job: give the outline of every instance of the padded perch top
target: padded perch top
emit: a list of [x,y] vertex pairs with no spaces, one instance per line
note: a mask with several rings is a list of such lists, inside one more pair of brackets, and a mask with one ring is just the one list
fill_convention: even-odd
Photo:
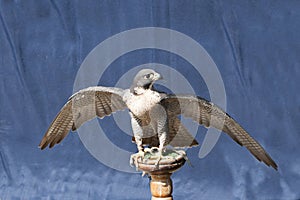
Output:
[[158,165],[156,165],[157,159],[158,159],[157,155],[150,150],[151,151],[146,151],[145,154],[144,159],[143,159],[136,154],[132,155],[133,162],[136,168],[139,170],[149,174],[160,174],[171,173],[177,170],[182,166],[183,166],[187,158],[185,151],[181,150],[173,150],[167,149],[162,155],[161,160],[160,160]]

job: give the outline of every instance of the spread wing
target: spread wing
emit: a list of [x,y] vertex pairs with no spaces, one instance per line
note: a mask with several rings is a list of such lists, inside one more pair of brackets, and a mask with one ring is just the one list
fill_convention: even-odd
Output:
[[96,87],[91,87],[81,90],[70,97],[67,103],[65,104],[51,124],[39,145],[40,148],[43,149],[49,145],[50,148],[59,143],[66,137],[70,130],[74,131],[78,128],[85,122],[94,118],[98,116],[98,117],[102,118],[109,115],[114,112],[120,110],[127,108],[126,103],[121,99],[125,91],[121,89],[117,88],[102,87],[98,86]]
[[195,121],[207,127],[213,127],[221,130],[226,133],[239,144],[246,147],[259,161],[263,161],[266,165],[271,166],[277,170],[277,166],[276,164],[260,144],[247,133],[236,121],[225,112],[217,106],[210,102],[202,98],[193,96],[168,96],[161,101],[161,105],[164,106],[169,115],[179,115],[181,114],[186,117],[191,118]]

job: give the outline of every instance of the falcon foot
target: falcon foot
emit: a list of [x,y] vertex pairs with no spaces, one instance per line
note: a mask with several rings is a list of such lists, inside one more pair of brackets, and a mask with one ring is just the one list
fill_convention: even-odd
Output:
[[156,147],[151,147],[153,148],[148,149],[150,148],[146,148],[145,151],[145,158],[144,156],[145,160],[151,159],[149,160],[156,160],[155,165],[157,168],[159,164],[159,163],[163,156],[167,156],[168,155],[163,155],[163,151],[164,153],[165,151],[160,149]]
[[179,156],[181,156],[187,161],[189,161],[185,152],[186,151],[180,150],[174,150],[168,149],[160,150],[160,149],[156,147],[152,147],[151,149],[147,148],[144,151],[145,155],[144,157],[145,161],[149,161],[148,160],[152,161],[156,160],[155,165],[158,166],[161,160],[171,160]]
[[143,151],[138,151],[140,152],[131,155],[130,158],[130,166],[132,166],[132,167],[136,166],[136,170],[138,170],[138,162],[136,161],[141,160],[142,162],[145,156],[145,152]]
[[147,170],[141,170],[143,164],[144,165],[151,167],[151,171],[158,171],[176,163],[183,163],[187,160],[189,162],[187,157],[185,151],[181,150],[177,150],[165,149],[164,151],[160,151],[160,149],[156,147],[151,147],[153,148],[145,148],[144,151],[141,151],[135,154],[131,155],[130,160],[130,164],[133,168],[135,166],[137,170],[145,171],[149,171]]

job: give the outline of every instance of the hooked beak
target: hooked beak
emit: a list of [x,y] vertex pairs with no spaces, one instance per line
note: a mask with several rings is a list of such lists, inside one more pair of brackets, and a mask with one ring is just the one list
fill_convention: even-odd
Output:
[[158,73],[154,73],[154,75],[152,79],[153,80],[150,86],[151,89],[155,81],[163,79],[162,75],[161,75]]
[[157,81],[155,80],[162,80],[163,79],[162,75],[158,74],[160,73],[155,73],[153,79],[153,80]]

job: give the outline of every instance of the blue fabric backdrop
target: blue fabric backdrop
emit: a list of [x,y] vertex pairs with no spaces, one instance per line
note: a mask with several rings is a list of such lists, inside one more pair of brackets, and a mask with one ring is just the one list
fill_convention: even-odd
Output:
[[[227,97],[227,111],[249,131],[267,149],[279,166],[278,172],[258,162],[249,153],[223,134],[212,152],[202,160],[197,157],[199,148],[189,149],[188,154],[194,167],[185,166],[173,176],[175,188],[173,199],[300,199],[300,151],[298,147],[300,140],[300,98],[299,94],[300,64],[300,1],[294,1],[157,1],[68,1],[48,0],[38,1],[0,0],[0,155],[0,199],[150,199],[148,179],[136,174],[127,173],[108,168],[91,156],[82,144],[77,134],[70,134],[62,143],[51,150],[42,151],[37,147],[45,131],[61,107],[72,93],[76,73],[84,59],[96,45],[113,35],[126,30],[142,27],[161,27],[168,28],[184,33],[201,44],[211,56],[217,65],[224,81]],[[108,70],[98,84],[109,86],[115,83],[115,73],[119,76],[132,67],[149,62],[161,63],[175,67],[188,79],[195,79],[189,71],[188,63],[178,58],[174,60],[166,59],[169,53],[147,49],[130,53],[116,60],[111,66],[114,73]],[[124,148],[134,150],[135,146],[130,141],[130,137],[119,130],[111,140],[118,145],[127,140]],[[197,81],[191,82],[198,95],[209,98],[206,85],[195,85]],[[205,128],[200,128],[196,137],[199,141],[203,140]],[[201,77],[196,78],[202,84]]]

